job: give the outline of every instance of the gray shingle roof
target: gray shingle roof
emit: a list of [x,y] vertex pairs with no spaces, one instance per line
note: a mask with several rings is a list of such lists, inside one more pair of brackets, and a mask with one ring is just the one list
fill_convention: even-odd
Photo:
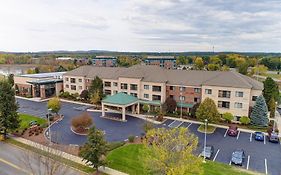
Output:
[[146,82],[153,82],[166,83],[175,85],[198,86],[204,85],[213,86],[219,86],[230,87],[245,88],[261,90],[263,89],[263,84],[247,76],[231,71],[210,71],[188,70],[172,70],[161,68],[157,66],[143,65],[136,65],[128,68],[114,67],[101,67],[87,66],[83,66],[71,71],[64,74],[67,76],[83,76],[89,78],[94,78],[96,75],[103,79],[113,79],[117,80],[118,77],[131,78],[139,78]]

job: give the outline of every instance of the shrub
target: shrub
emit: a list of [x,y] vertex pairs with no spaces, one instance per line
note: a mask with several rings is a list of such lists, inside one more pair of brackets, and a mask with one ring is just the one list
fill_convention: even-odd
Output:
[[154,127],[153,123],[146,121],[148,122],[145,122],[143,126],[143,130],[146,132],[154,128]]
[[81,128],[85,129],[91,126],[93,122],[92,119],[92,117],[86,112],[83,113],[79,116],[73,118],[71,122],[73,127],[77,129],[77,128]]
[[234,119],[233,115],[231,113],[227,112],[223,114],[223,119],[224,119],[229,123]]
[[146,104],[144,104],[142,108],[142,109],[144,112],[148,112],[149,108],[150,107]]
[[128,139],[129,142],[132,143],[134,142],[135,136],[129,136]]
[[250,123],[250,118],[246,116],[243,116],[238,120],[242,123],[240,124],[247,125]]

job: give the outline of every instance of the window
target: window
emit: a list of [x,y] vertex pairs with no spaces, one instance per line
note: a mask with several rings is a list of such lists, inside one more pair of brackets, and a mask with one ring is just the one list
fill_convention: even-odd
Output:
[[144,98],[149,99],[149,94],[144,94]]
[[236,91],[235,94],[236,97],[243,97],[243,92],[239,91]]
[[137,93],[130,93],[131,96],[137,97]]
[[113,86],[117,87],[118,85],[118,83],[117,82],[113,82]]
[[152,100],[161,101],[161,96],[159,95],[152,95]]
[[69,85],[67,83],[66,88],[69,88]]
[[66,81],[69,81],[69,78],[66,78]]
[[194,102],[196,103],[199,102],[199,98],[194,98]]
[[228,108],[228,110],[230,106],[230,102],[224,101],[218,101],[218,107],[221,108]]
[[179,88],[180,92],[186,91],[185,90],[186,88],[185,87],[181,87]]
[[230,98],[231,91],[230,93],[230,91],[226,91],[220,90],[219,91],[218,97],[226,98]]
[[185,101],[185,96],[180,96],[179,99],[181,101]]
[[235,109],[236,108],[242,108],[242,103],[236,102],[234,104]]
[[172,92],[174,90],[174,86],[170,86],[169,88]]
[[111,90],[104,90],[105,95],[111,95]]
[[121,89],[127,89],[128,87],[126,86],[129,86],[125,83],[121,83]]
[[75,85],[71,85],[71,90],[76,90],[76,86]]
[[194,92],[196,93],[200,93],[201,92],[200,88],[194,88]]
[[79,80],[80,84],[82,81],[81,77]]
[[88,84],[90,81],[90,79],[85,80],[87,81]]
[[205,94],[212,94],[212,89],[205,89]]
[[252,96],[252,101],[256,101],[257,97],[258,96]]
[[152,91],[157,92],[161,92],[161,86],[152,86]]
[[130,90],[135,90],[136,92],[137,88],[137,84],[130,84]]
[[107,87],[111,87],[111,82],[104,82],[104,86]]
[[82,86],[79,86],[79,89],[82,90]]
[[144,89],[149,90],[149,85],[144,85]]
[[119,92],[115,90],[114,89],[113,93],[116,94]]
[[75,78],[72,78],[70,79],[71,83],[75,83]]

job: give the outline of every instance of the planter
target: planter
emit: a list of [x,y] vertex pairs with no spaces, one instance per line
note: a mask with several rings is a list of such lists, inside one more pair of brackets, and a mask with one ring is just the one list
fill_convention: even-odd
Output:
[[74,134],[83,136],[87,136],[88,134],[89,129],[87,128],[88,129],[82,128],[74,128],[72,125],[70,128],[71,130]]

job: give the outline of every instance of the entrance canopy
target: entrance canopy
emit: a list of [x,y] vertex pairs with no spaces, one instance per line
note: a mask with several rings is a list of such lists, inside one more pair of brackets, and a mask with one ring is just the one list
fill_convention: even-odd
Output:
[[137,111],[139,114],[139,102],[138,98],[135,97],[127,94],[123,92],[121,92],[111,96],[107,96],[106,98],[102,100],[102,116],[105,116],[105,105],[107,106],[111,106],[118,107],[122,108],[122,120],[125,121],[126,121],[125,115],[126,107],[134,105],[138,104],[137,105]]

